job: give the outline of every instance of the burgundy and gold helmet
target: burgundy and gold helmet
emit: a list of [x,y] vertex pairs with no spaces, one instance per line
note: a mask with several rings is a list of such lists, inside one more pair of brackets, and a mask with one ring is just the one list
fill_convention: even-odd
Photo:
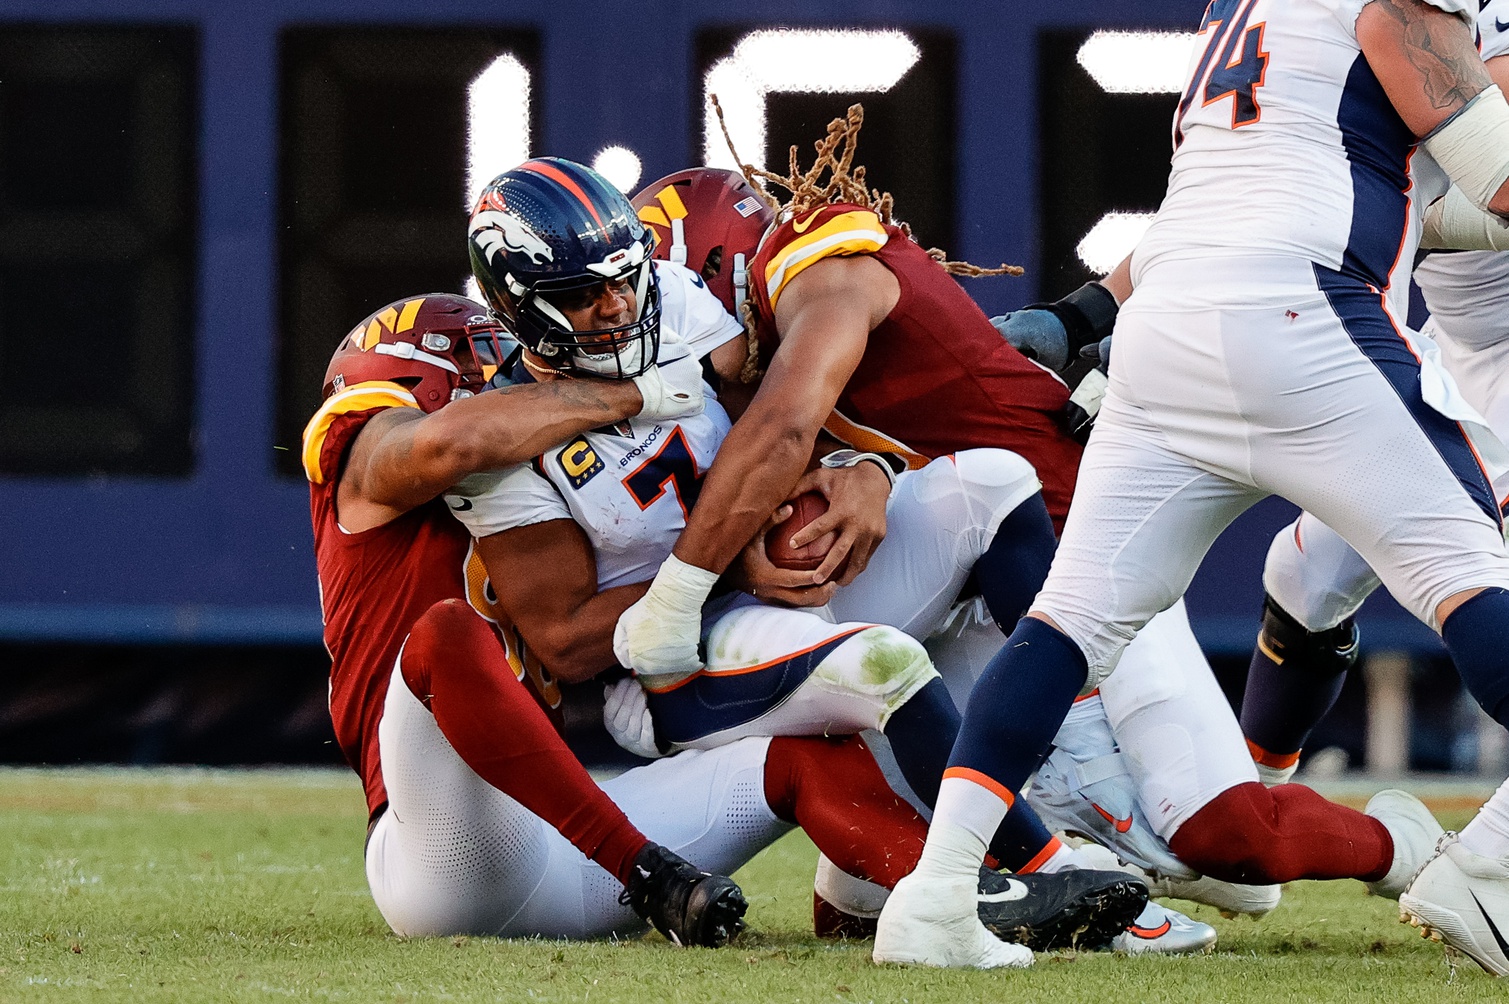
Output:
[[683,264],[702,275],[709,288],[735,316],[747,292],[747,271],[762,236],[776,214],[738,172],[711,168],[693,168],[668,175],[642,189],[632,200],[640,220],[652,228],[658,238],[655,257]]
[[324,398],[360,383],[385,380],[409,388],[422,410],[430,413],[457,399],[477,394],[503,363],[510,340],[506,332],[482,304],[456,294],[432,293],[396,301],[378,310],[343,337],[331,359],[324,378]]

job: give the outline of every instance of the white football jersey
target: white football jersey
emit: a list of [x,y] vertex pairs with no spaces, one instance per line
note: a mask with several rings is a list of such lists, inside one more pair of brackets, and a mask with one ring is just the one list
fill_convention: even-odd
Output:
[[[1401,305],[1407,295],[1406,277],[1418,239],[1421,212],[1411,163],[1416,140],[1392,107],[1356,42],[1355,21],[1368,0],[1212,0],[1206,10],[1173,124],[1174,151],[1168,191],[1157,216],[1134,254],[1134,276],[1138,281],[1158,264],[1169,260],[1264,256],[1295,257],[1353,274],[1382,289],[1391,286]],[[1461,0],[1428,0],[1438,7],[1466,16]]]
[[[650,579],[680,536],[704,476],[732,423],[710,388],[705,387],[706,407],[700,415],[677,422],[637,418],[579,436],[526,464],[468,477],[445,495],[449,507],[474,536],[483,537],[512,528],[557,519],[575,519],[585,530],[595,550],[600,589]],[[743,331],[696,274],[680,265],[656,261],[662,298],[662,326],[691,346],[695,354],[667,365],[679,371],[700,366],[700,357]],[[684,373],[670,381],[677,384],[692,375]]]
[[[1414,275],[1433,318],[1446,334],[1465,348],[1480,349],[1509,339],[1509,252],[1475,251],[1428,254],[1416,268]],[[1501,56],[1509,56],[1509,0],[1488,0],[1477,20],[1479,47],[1485,61]]]

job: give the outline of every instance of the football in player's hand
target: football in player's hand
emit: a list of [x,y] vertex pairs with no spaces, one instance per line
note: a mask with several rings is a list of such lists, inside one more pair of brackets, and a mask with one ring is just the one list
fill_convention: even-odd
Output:
[[[819,491],[807,491],[788,502],[793,511],[788,518],[768,531],[766,538],[766,554],[772,564],[785,570],[810,571],[819,568],[838,535],[831,532],[800,548],[790,547],[791,536],[826,512],[829,506],[826,497]],[[847,556],[830,578],[836,579],[841,576],[848,563]]]

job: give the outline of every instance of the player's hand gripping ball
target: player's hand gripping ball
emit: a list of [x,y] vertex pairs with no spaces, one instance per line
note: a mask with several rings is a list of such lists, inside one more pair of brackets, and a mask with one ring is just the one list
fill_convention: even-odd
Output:
[[[825,513],[830,506],[826,497],[820,491],[807,491],[788,501],[793,511],[788,518],[768,531],[765,542],[766,554],[771,563],[780,568],[797,571],[812,571],[819,567],[837,538],[836,532],[829,532],[816,540],[798,548],[791,547],[791,538],[798,531]],[[849,558],[845,558],[831,576],[833,580],[839,579],[847,569]]]

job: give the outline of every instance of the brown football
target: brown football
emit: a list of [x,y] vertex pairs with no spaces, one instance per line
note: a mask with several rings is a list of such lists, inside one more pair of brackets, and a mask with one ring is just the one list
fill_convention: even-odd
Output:
[[[824,494],[810,490],[789,501],[793,511],[791,516],[768,532],[766,538],[766,553],[771,562],[778,567],[790,570],[811,571],[819,567],[836,539],[836,533],[829,533],[801,548],[790,547],[790,537],[828,510],[828,503]],[[849,559],[845,558],[833,575],[834,579],[839,578],[847,567]]]

